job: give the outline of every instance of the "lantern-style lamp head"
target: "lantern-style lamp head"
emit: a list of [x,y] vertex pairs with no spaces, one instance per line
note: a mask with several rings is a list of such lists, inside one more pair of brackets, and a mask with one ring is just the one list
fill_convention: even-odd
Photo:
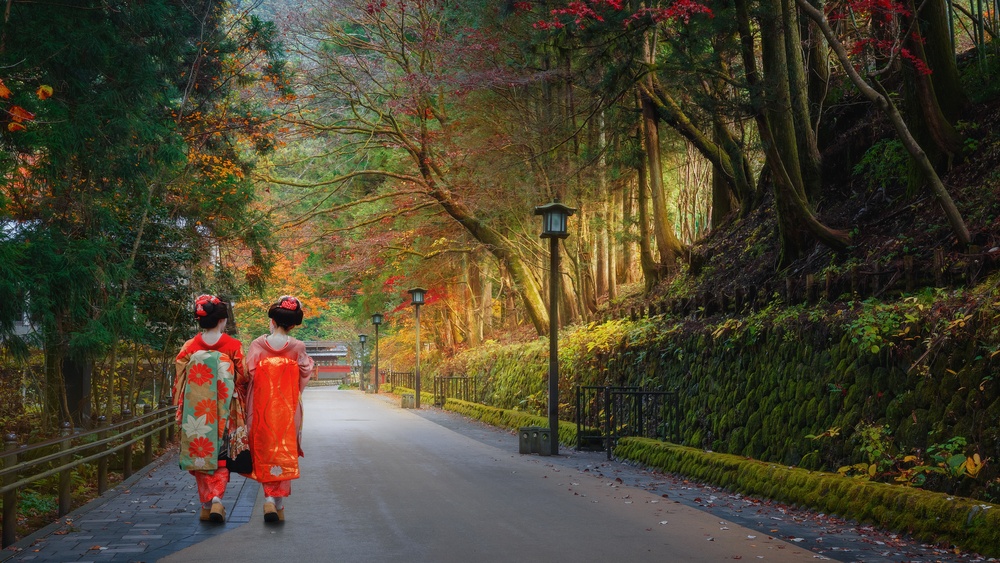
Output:
[[554,201],[548,204],[535,207],[534,215],[543,215],[541,238],[566,238],[569,234],[567,228],[568,216],[573,215],[576,210],[560,203],[556,198]]
[[382,324],[383,320],[383,315],[380,313],[376,313],[371,316],[372,321],[372,324],[376,326]]
[[417,287],[407,290],[411,295],[412,305],[417,306],[425,304],[425,299],[426,289]]
[[366,343],[367,339],[367,335],[365,334],[359,334],[358,337],[361,344],[363,345]]

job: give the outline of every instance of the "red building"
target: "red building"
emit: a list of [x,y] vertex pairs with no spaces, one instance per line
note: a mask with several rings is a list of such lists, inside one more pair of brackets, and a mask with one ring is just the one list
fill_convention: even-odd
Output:
[[307,353],[314,361],[317,368],[312,379],[323,380],[346,380],[350,378],[351,370],[350,366],[346,361],[348,350],[347,344],[339,341],[305,341]]

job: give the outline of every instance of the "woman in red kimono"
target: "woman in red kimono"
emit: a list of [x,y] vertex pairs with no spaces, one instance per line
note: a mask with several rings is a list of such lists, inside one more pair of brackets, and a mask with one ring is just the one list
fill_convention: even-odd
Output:
[[270,334],[259,337],[250,344],[247,356],[249,379],[249,390],[247,404],[247,421],[249,428],[251,454],[253,458],[253,478],[262,483],[265,496],[264,505],[264,518],[266,522],[284,521],[283,498],[290,495],[291,480],[299,477],[298,457],[303,456],[300,444],[302,421],[301,393],[313,372],[313,360],[307,355],[304,343],[289,336],[289,331],[303,321],[302,305],[295,297],[283,296],[269,308]]
[[[220,438],[228,424],[229,407],[235,387],[246,386],[243,351],[241,342],[223,332],[228,318],[228,305],[214,295],[201,295],[196,299],[194,313],[202,332],[185,342],[175,360],[176,375],[173,397],[177,409],[177,420],[181,427],[182,445],[186,436],[194,437],[188,448],[181,452],[181,466],[194,475],[202,505],[199,518],[203,521],[225,522],[225,511],[222,500],[230,476],[224,460],[218,460]],[[205,356],[215,356],[211,370],[204,364],[198,365]],[[182,418],[185,412],[189,413],[187,421]],[[228,373],[214,374],[212,370]],[[185,405],[185,396],[191,404]],[[203,352],[218,352],[212,355]]]

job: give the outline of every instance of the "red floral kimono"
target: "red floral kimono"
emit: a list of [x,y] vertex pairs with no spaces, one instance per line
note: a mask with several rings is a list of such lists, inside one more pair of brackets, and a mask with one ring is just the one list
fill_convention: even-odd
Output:
[[[198,334],[183,345],[175,360],[176,375],[173,393],[174,404],[178,407],[178,424],[184,409],[183,401],[187,391],[182,387],[189,383],[184,374],[193,354],[200,351],[217,351],[231,360],[234,382],[237,389],[245,388],[247,378],[245,372],[243,351],[241,342],[224,333],[214,345],[208,345],[202,338],[202,334]],[[216,467],[214,463],[209,463],[206,470],[190,470],[197,482],[200,501],[204,503],[211,501],[213,497],[222,498],[229,480],[229,470],[224,466]],[[220,432],[228,424],[228,420],[217,420]],[[215,400],[222,401],[229,399],[220,395]],[[219,414],[228,413],[228,409],[218,409]],[[229,392],[220,386],[219,393]],[[239,400],[235,396],[232,400]]]
[[284,497],[290,495],[290,481],[299,477],[298,457],[303,456],[301,446],[302,413],[301,394],[313,372],[313,360],[306,353],[305,344],[291,337],[280,349],[272,348],[264,335],[252,341],[247,354],[248,384],[247,417],[254,468],[253,478],[263,484],[265,496]]

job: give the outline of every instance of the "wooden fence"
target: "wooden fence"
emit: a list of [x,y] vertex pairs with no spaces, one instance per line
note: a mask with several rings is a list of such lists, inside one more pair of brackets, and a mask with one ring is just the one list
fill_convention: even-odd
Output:
[[97,488],[99,496],[107,490],[110,458],[121,451],[123,480],[133,474],[133,447],[141,441],[143,445],[143,465],[151,464],[154,436],[161,448],[174,439],[176,406],[164,407],[154,410],[146,406],[143,414],[134,417],[126,410],[123,422],[108,425],[102,416],[97,429],[78,433],[73,432],[70,423],[63,423],[61,437],[21,447],[15,434],[5,435],[5,449],[0,455],[2,462],[0,492],[3,496],[2,535],[2,546],[6,547],[16,541],[18,489],[22,488],[54,475],[59,475],[58,498],[58,513],[60,517],[70,512],[72,503],[71,491],[72,471],[84,464],[97,464]]

